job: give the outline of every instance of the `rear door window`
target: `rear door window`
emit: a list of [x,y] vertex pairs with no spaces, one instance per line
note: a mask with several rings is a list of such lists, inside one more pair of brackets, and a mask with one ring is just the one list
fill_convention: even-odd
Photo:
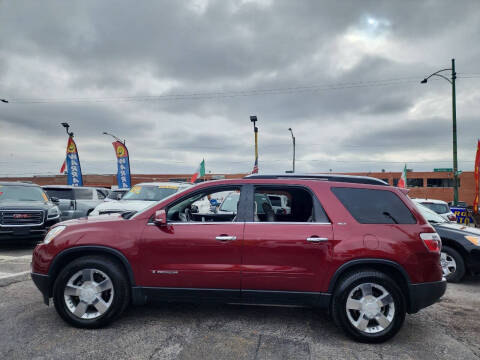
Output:
[[359,223],[368,224],[414,224],[417,222],[414,216],[400,198],[394,193],[390,191],[382,190],[354,188],[338,187],[331,190],[350,213]]
[[75,195],[75,199],[80,200],[92,200],[93,198],[93,196],[92,189],[84,188],[76,188],[75,190],[74,188]]

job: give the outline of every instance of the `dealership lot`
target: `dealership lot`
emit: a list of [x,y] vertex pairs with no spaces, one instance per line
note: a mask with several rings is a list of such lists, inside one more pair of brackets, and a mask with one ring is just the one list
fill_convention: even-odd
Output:
[[[404,327],[394,339],[379,345],[358,344],[348,339],[333,323],[325,313],[306,308],[196,304],[159,304],[129,309],[124,316],[107,328],[98,330],[81,330],[69,326],[60,319],[52,306],[47,307],[42,303],[41,295],[29,279],[0,286],[0,351],[7,359],[91,358],[211,359],[231,358],[240,359],[328,359],[345,358],[368,359],[374,358],[393,359],[480,359],[480,342],[477,337],[480,330],[480,301],[478,294],[480,287],[480,278],[470,278],[459,284],[449,284],[446,294],[441,302],[418,313],[407,317]],[[28,271],[31,246],[0,246],[0,273],[16,274]]]

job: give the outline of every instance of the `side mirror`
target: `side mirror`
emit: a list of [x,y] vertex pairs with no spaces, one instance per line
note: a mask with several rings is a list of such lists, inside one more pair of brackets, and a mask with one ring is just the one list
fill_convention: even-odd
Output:
[[164,210],[159,210],[155,212],[154,221],[155,224],[159,226],[162,226],[167,224],[167,220],[166,211]]
[[56,197],[51,197],[50,200],[52,203],[57,204],[61,201]]

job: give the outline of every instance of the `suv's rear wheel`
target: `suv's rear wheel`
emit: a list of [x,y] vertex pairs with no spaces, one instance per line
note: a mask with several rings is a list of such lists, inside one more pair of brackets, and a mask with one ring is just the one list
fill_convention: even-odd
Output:
[[452,248],[447,246],[443,246],[441,252],[441,256],[440,260],[444,277],[448,280],[447,281],[455,283],[461,280],[465,274],[465,265],[464,261],[462,257],[456,250]]
[[366,342],[382,342],[394,336],[402,326],[406,312],[404,296],[395,282],[388,276],[383,273],[372,270],[364,270],[356,273],[350,273],[342,279],[334,294],[332,301],[332,312],[334,320],[347,334],[356,340]]
[[110,259],[98,256],[79,258],[70,263],[60,272],[54,284],[53,295],[55,307],[60,316],[69,323],[77,327],[96,328],[104,326],[120,315],[128,305],[130,296],[128,282],[120,266]]

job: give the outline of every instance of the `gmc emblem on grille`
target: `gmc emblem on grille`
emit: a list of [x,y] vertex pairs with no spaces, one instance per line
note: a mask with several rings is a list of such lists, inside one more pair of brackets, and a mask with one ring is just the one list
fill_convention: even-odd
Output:
[[24,219],[29,218],[32,216],[29,214],[13,214],[12,217],[16,219]]

